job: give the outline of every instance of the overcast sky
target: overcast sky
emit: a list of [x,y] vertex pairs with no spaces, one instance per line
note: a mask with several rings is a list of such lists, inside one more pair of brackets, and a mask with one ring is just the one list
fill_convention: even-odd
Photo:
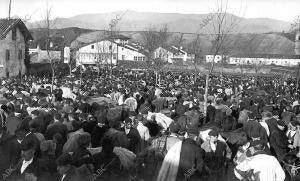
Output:
[[[124,11],[128,9],[130,10],[142,12],[153,12],[174,13],[197,14],[202,14],[211,12],[215,8],[217,0],[48,0],[49,6],[51,6],[54,17],[71,17],[79,14],[96,13],[102,13],[114,11]],[[277,19],[292,22],[296,17],[300,15],[300,0],[228,0],[229,12],[230,12],[236,15],[248,18],[263,17]],[[45,12],[46,0],[12,0],[12,16],[16,15],[22,18],[32,15],[31,21],[40,20],[43,12]],[[0,17],[4,18],[8,16],[8,8],[9,0],[0,0]]]

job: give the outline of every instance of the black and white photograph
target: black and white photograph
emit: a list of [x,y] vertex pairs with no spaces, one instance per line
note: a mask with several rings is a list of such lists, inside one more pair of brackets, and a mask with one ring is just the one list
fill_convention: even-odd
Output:
[[0,0],[0,181],[300,181],[300,0],[91,0]]

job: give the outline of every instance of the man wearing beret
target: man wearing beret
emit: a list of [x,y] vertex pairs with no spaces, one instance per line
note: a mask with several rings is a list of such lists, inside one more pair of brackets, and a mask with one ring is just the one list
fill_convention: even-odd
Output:
[[280,121],[277,121],[277,129],[276,129],[271,132],[270,139],[270,143],[271,147],[275,153],[279,161],[281,161],[284,157],[287,152],[288,146],[288,139],[284,132],[285,127],[285,123],[281,120],[278,120]]
[[225,174],[225,164],[227,163],[227,159],[231,159],[231,155],[229,155],[230,152],[225,142],[218,140],[219,132],[215,129],[213,129],[208,133],[209,137],[209,149],[206,150],[204,162],[205,164],[205,168],[208,173],[209,176],[208,176],[207,180],[216,181],[227,180],[224,178]]
[[200,175],[202,171],[203,165],[203,159],[202,150],[201,148],[196,142],[199,132],[197,128],[189,128],[187,132],[188,136],[188,138],[187,138],[182,141],[182,145],[180,154],[180,158],[177,176],[177,180],[198,180],[200,179]]

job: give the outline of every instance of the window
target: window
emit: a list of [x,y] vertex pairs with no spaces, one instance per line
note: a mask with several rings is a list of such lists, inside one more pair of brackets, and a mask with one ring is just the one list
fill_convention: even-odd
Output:
[[112,50],[112,45],[110,45],[109,48],[109,50]]
[[122,55],[122,60],[125,60],[125,55]]
[[137,57],[135,55],[134,57],[134,61],[137,61]]
[[12,40],[16,40],[17,33],[16,28],[13,28],[12,31]]
[[10,60],[10,50],[6,50],[6,61]]
[[94,45],[91,45],[91,49],[94,49]]
[[21,60],[22,58],[22,50],[19,50],[18,55],[18,59]]
[[142,60],[145,61],[145,57],[142,57]]
[[115,53],[113,56],[113,59],[117,59],[117,57]]

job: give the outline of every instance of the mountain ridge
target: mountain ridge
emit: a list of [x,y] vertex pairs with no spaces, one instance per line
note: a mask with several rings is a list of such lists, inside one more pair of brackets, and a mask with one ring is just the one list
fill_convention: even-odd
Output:
[[[122,31],[143,31],[151,27],[157,28],[164,24],[168,25],[169,31],[172,32],[195,33],[199,32],[199,27],[202,22],[213,13],[205,14],[193,14],[171,13],[142,12],[132,11],[126,11],[125,13],[120,11],[115,12],[90,14],[81,14],[67,18],[60,17],[55,19],[54,22],[56,22],[54,27],[59,29],[64,28],[73,27],[77,27],[87,29],[93,29],[97,30],[108,29],[108,25],[112,19],[116,17],[116,15],[120,14],[124,14],[122,18],[118,24],[117,28]],[[239,24],[237,28],[237,33],[256,33],[279,32],[288,31],[290,28],[290,22],[268,18],[246,18],[237,16],[233,14],[228,14],[226,18],[228,19],[232,18],[236,21],[239,21]],[[29,22],[27,24],[29,28],[36,28],[39,22]],[[208,28],[212,25],[208,24]]]

